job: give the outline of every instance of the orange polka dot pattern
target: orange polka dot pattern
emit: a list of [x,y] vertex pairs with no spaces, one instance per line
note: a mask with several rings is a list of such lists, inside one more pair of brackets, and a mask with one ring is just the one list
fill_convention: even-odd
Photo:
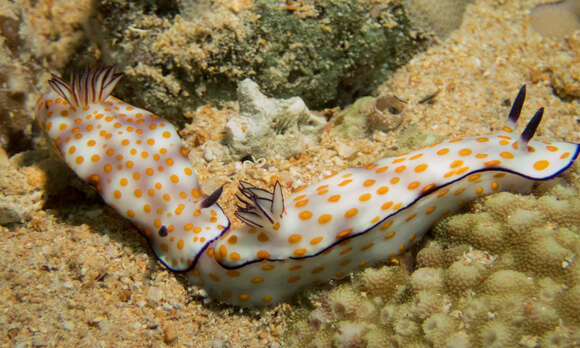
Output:
[[[106,202],[115,207],[120,214],[133,222],[147,238],[155,253],[169,269],[183,271],[191,268],[208,241],[215,239],[229,227],[229,221],[217,203],[202,209],[200,205],[203,198],[200,194],[198,183],[180,139],[173,125],[167,121],[109,95],[119,77],[108,69],[100,69],[73,77],[78,85],[72,85],[56,77],[51,81],[55,91],[38,100],[35,116],[70,168],[96,188]],[[76,93],[67,92],[67,87]]]
[[528,129],[520,136],[514,133],[516,117],[511,117],[502,131],[488,136],[456,138],[391,158],[386,158],[364,167],[345,170],[311,186],[302,186],[286,197],[278,181],[270,192],[241,181],[239,195],[241,201],[236,216],[247,224],[238,230],[229,230],[229,222],[217,205],[202,209],[196,179],[182,150],[175,129],[167,122],[112,97],[108,97],[101,103],[90,103],[85,107],[75,107],[63,102],[62,98],[46,97],[38,103],[37,117],[69,165],[83,178],[97,187],[107,202],[143,229],[161,260],[172,269],[192,269],[185,274],[193,284],[203,287],[210,296],[238,306],[257,306],[274,304],[289,298],[301,289],[341,278],[368,265],[391,259],[407,250],[424,236],[427,230],[440,219],[459,210],[474,198],[504,190],[528,192],[534,181],[549,179],[569,167],[578,155],[580,144],[530,141],[537,125]]
[[[518,135],[505,131],[488,136],[457,138],[392,158],[387,158],[361,168],[352,168],[336,174],[314,185],[300,188],[292,195],[283,197],[280,184],[276,184],[272,192],[244,183],[240,185],[240,196],[250,204],[242,204],[236,215],[249,225],[242,229],[229,231],[217,241],[209,258],[203,258],[199,276],[192,274],[191,279],[194,283],[203,285],[211,295],[242,306],[270,304],[288,298],[299,289],[340,278],[367,265],[390,259],[405,251],[422,238],[427,230],[440,219],[459,210],[474,198],[504,190],[519,192],[529,191],[534,180],[542,180],[552,177],[569,166],[578,154],[579,144],[561,142],[547,143],[532,141],[525,143]],[[215,267],[212,272],[221,280],[216,282],[203,274],[204,262],[211,263],[213,257],[223,268]],[[238,282],[232,287],[232,273]],[[226,283],[230,292],[222,293]]]

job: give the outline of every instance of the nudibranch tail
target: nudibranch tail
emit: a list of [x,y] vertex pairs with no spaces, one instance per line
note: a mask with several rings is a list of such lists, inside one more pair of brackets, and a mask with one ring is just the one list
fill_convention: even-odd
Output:
[[174,126],[167,121],[151,113],[128,104],[110,95],[122,75],[113,71],[113,67],[106,67],[72,74],[69,82],[55,76],[48,82],[54,91],[40,99],[36,111],[37,119],[67,164],[80,177],[95,187],[106,202],[122,215],[133,222],[148,240],[155,254],[164,265],[175,271],[186,271],[194,267],[197,261],[206,248],[229,228],[229,221],[217,203],[222,188],[205,198],[198,185],[197,178]]

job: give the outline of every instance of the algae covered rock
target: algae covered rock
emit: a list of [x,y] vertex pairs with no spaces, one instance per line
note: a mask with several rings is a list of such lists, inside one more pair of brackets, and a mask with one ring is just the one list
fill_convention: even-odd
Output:
[[418,27],[410,25],[403,3],[399,0],[380,1],[362,1],[308,0],[290,3],[267,0],[246,1],[237,6],[226,2],[195,1],[131,2],[112,0],[98,4],[94,27],[103,28],[102,32],[93,33],[94,45],[107,53],[108,61],[125,67],[124,72],[129,76],[124,83],[133,86],[131,92],[121,96],[149,110],[171,117],[202,104],[235,99],[236,84],[246,78],[251,78],[261,86],[266,94],[279,98],[300,96],[310,108],[317,109],[338,104],[347,105],[359,96],[367,95],[429,42]]

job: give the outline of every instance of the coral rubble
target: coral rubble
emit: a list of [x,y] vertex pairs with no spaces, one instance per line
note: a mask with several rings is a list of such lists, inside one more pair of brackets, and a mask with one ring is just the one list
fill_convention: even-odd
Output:
[[281,100],[267,97],[260,92],[257,84],[249,79],[247,79],[239,83],[238,92],[238,97],[240,105],[240,113],[230,118],[225,127],[226,135],[224,140],[237,159],[252,155],[256,158],[270,158],[276,155],[286,158],[305,150],[306,145],[318,142],[318,137],[326,122],[324,117],[315,115],[310,112],[300,97]]

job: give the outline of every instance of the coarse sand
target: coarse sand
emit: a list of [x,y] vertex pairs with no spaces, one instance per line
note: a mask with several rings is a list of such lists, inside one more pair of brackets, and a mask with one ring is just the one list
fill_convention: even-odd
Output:
[[[283,333],[299,303],[282,304],[270,309],[242,310],[204,300],[202,291],[187,284],[183,276],[164,269],[135,228],[103,203],[88,187],[62,170],[48,170],[22,158],[4,159],[0,153],[0,210],[23,222],[0,225],[0,342],[1,346],[126,347],[161,346],[210,347],[264,347],[283,346]],[[528,97],[522,113],[522,125],[541,106],[547,108],[538,136],[580,142],[580,101],[574,91],[579,91],[580,31],[561,42],[550,41],[533,30],[529,15],[533,6],[547,1],[514,1],[486,0],[467,7],[463,25],[443,42],[418,55],[379,88],[378,94],[391,94],[406,102],[403,123],[421,132],[443,137],[484,134],[500,127],[506,118],[510,103],[523,83],[528,86]],[[290,159],[259,159],[246,163],[207,161],[208,140],[219,140],[229,111],[206,106],[189,115],[193,121],[181,132],[205,193],[225,183],[221,204],[228,216],[233,216],[237,181],[243,179],[268,188],[278,179],[288,188],[317,181],[326,175],[346,168],[365,164],[400,150],[401,131],[412,129],[403,127],[390,133],[375,132],[368,139],[358,140],[337,139],[324,132],[320,144]],[[32,153],[50,168],[58,167],[45,150]],[[46,198],[50,189],[62,192],[62,196]]]

